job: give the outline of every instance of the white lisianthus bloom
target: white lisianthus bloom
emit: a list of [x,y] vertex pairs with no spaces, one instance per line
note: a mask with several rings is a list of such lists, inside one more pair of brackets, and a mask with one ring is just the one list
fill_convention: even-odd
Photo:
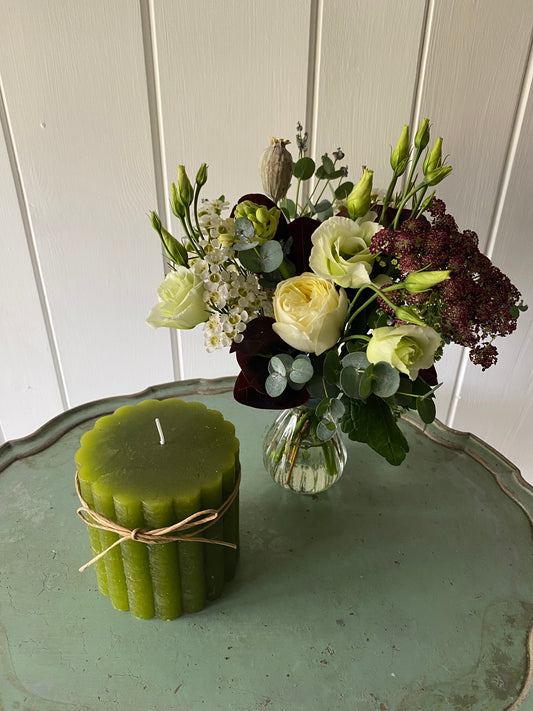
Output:
[[204,286],[201,280],[185,266],[178,266],[175,271],[170,271],[158,288],[159,302],[154,306],[145,322],[152,328],[167,327],[181,329],[191,329],[208,319],[209,313],[203,300]]
[[383,361],[390,364],[402,373],[407,374],[412,381],[416,380],[419,370],[433,366],[435,353],[441,343],[441,336],[432,327],[407,324],[389,327],[381,327],[373,330],[366,351],[367,358],[372,363]]
[[309,261],[310,268],[321,277],[333,281],[340,286],[347,288],[358,288],[370,282],[370,276],[376,255],[372,254],[369,249],[370,242],[373,236],[383,228],[377,223],[361,218],[354,220],[342,217],[332,217],[325,221],[316,229],[311,238],[313,244]]
[[275,323],[271,327],[289,345],[303,352],[313,352],[319,355],[334,345],[340,337],[344,325],[348,307],[346,294],[344,289],[337,290],[332,282],[309,272],[281,281],[276,288],[273,299]]

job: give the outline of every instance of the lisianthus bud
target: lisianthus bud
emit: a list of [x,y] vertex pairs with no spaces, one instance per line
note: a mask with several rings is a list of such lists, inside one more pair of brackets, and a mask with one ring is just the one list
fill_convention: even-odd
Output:
[[398,306],[395,311],[395,317],[400,320],[422,326],[427,325],[420,318],[412,308],[407,306]]
[[420,126],[416,134],[414,143],[417,150],[423,150],[427,145],[429,141],[430,136],[430,132],[429,119],[423,118],[421,122]]
[[437,168],[429,173],[424,177],[424,183],[429,186],[434,186],[442,181],[452,170],[452,166],[442,166]]
[[444,271],[420,271],[410,272],[404,281],[405,288],[411,293],[419,293],[427,290],[450,277],[450,273],[449,269]]
[[354,220],[367,214],[370,208],[373,177],[373,171],[363,167],[363,175],[360,181],[353,189],[347,199],[347,204],[349,215]]
[[184,166],[179,164],[178,169],[178,178],[177,185],[179,198],[182,204],[186,207],[190,206],[193,200],[194,192]]
[[206,163],[202,163],[197,173],[196,178],[196,184],[200,187],[202,187],[207,181],[207,167]]
[[442,163],[442,137],[439,137],[435,143],[432,149],[428,154],[425,160],[423,165],[423,169],[424,175],[426,175],[441,167]]
[[185,214],[185,209],[183,205],[180,200],[178,191],[177,187],[175,183],[171,183],[170,190],[170,203],[173,213],[179,218],[184,218]]
[[396,176],[402,175],[407,166],[409,158],[409,129],[408,125],[404,125],[403,131],[397,144],[394,150],[392,151],[390,161],[391,166]]
[[285,146],[290,141],[283,139],[270,138],[271,145],[264,150],[259,161],[259,171],[263,189],[268,196],[276,203],[286,195],[289,188],[292,175],[293,161],[291,155]]
[[153,227],[158,233],[166,253],[169,258],[176,264],[183,266],[188,266],[188,255],[184,246],[177,240],[163,227],[159,217],[155,212],[151,212],[151,222]]
[[234,215],[235,219],[244,217],[252,222],[256,237],[261,244],[268,241],[274,237],[276,233],[281,213],[275,206],[269,209],[262,205],[259,205],[248,200],[244,200],[235,207]]

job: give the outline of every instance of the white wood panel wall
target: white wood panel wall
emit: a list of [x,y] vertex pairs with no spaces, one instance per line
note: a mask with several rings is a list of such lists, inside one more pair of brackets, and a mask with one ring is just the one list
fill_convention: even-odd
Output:
[[532,309],[521,317],[517,334],[500,343],[501,362],[486,373],[468,364],[462,349],[450,349],[438,370],[445,383],[438,401],[439,417],[450,425],[476,433],[516,462],[533,482],[531,382],[533,291],[529,274],[533,260],[532,150],[531,45],[533,10],[532,0],[483,0],[268,0],[114,0],[0,0],[0,217],[2,228],[0,260],[0,440],[25,436],[63,409],[101,397],[134,391],[175,378],[213,377],[237,371],[230,354],[206,355],[200,330],[175,334],[147,329],[144,322],[164,273],[164,262],[146,214],[154,208],[169,217],[167,187],[181,162],[194,174],[202,160],[209,164],[208,196],[235,200],[242,193],[260,189],[256,163],[271,134],[293,139],[297,119],[309,127],[317,156],[342,146],[353,178],[364,164],[375,169],[376,184],[387,182],[389,151],[405,122],[415,127],[423,116],[431,117],[435,135],[442,135],[454,172],[438,190],[461,226],[477,230],[482,246],[521,289]]

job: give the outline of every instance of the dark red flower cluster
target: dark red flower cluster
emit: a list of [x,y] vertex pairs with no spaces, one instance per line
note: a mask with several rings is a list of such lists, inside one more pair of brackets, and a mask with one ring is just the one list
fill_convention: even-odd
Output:
[[470,359],[484,370],[497,361],[497,350],[492,342],[496,337],[510,334],[516,327],[516,318],[512,315],[520,300],[520,293],[511,282],[478,248],[478,236],[471,230],[460,232],[453,217],[446,213],[445,203],[435,198],[430,209],[431,223],[426,218],[405,220],[396,232],[389,228],[382,230],[373,237],[370,247],[371,251],[386,258],[377,261],[386,264],[388,273],[394,278],[403,279],[410,272],[423,269],[434,270],[450,270],[450,278],[428,291],[411,295],[404,291],[388,292],[392,301],[416,307],[424,321],[440,333],[445,343],[454,342],[470,349]]

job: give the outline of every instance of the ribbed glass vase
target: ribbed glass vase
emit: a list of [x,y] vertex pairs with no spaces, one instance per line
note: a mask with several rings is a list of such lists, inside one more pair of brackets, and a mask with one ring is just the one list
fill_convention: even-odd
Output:
[[336,429],[332,437],[324,442],[317,437],[316,432],[314,411],[303,406],[282,411],[268,430],[265,436],[263,448],[263,458],[265,467],[276,483],[285,488],[299,493],[310,494],[317,494],[330,488],[341,477],[347,456],[340,431]]

